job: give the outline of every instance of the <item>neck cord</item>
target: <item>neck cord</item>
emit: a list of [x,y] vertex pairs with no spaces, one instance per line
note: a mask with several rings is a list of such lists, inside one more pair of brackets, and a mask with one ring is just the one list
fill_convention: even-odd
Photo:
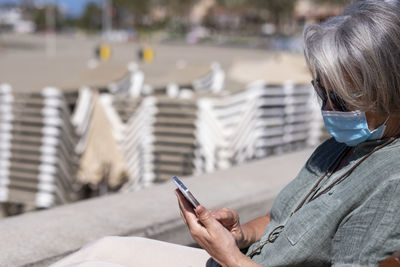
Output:
[[[397,137],[391,137],[388,141],[376,147],[362,158],[351,168],[333,182],[325,189],[319,193],[310,198],[309,203],[328,191],[334,186],[349,176],[352,172],[357,167],[365,160],[375,152],[388,145],[397,139]],[[328,168],[326,172],[321,176],[311,190],[302,201],[298,206],[290,215],[290,217],[302,207],[306,203],[308,198],[316,191],[319,185],[326,176],[330,173],[329,178],[335,170],[339,167],[341,162],[351,149],[352,148],[348,148],[343,150],[335,160]],[[251,258],[256,254],[261,252],[262,248],[269,243],[274,243],[275,241],[283,230],[285,226],[283,225],[279,225],[270,232],[267,239],[262,242],[251,252],[247,256]]]
[[[322,180],[327,176],[331,169],[333,173],[340,164],[340,163],[344,158],[350,150],[346,148],[327,170],[318,180],[309,193],[305,197],[297,207],[291,214],[290,217],[299,210],[306,202],[309,203],[328,191],[334,186],[346,178],[364,161],[374,153],[384,147],[388,145],[398,138],[392,137],[384,143],[376,147],[362,158],[351,168],[339,177],[323,190],[317,194],[316,194],[309,199],[309,198],[317,189]],[[331,176],[329,174],[328,178]]]

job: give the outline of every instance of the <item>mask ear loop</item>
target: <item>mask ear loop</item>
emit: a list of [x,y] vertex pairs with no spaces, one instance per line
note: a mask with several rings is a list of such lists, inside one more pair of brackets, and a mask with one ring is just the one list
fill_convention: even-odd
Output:
[[390,113],[388,116],[382,125],[386,125],[390,117]]
[[[387,126],[386,125],[390,117],[390,113],[382,125],[378,126],[380,127],[384,125],[385,125],[385,127]],[[381,134],[384,135],[384,132],[387,130],[385,129],[383,133]]]

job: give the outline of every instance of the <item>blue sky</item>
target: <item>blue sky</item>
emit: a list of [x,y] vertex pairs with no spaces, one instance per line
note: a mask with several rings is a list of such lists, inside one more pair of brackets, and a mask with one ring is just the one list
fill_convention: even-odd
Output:
[[[93,2],[100,3],[103,1],[101,0],[35,0],[35,2],[40,3],[46,3],[50,2],[59,4],[60,5],[67,10],[67,13],[75,16],[80,14],[88,2]],[[0,4],[7,3],[17,3],[21,1],[19,0],[0,0]]]

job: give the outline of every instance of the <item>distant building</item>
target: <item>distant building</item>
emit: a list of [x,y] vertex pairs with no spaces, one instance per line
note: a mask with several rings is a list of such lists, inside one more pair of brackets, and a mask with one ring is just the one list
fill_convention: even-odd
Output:
[[296,34],[302,31],[305,25],[314,23],[318,23],[330,17],[340,15],[344,10],[347,4],[323,3],[318,3],[312,0],[297,0],[291,16],[284,15],[275,21],[272,15],[273,10],[267,11],[265,6],[261,9],[257,9],[247,6],[232,8],[215,4],[204,18],[205,23],[208,27],[212,27],[224,31],[241,31],[246,34],[257,33],[261,33],[266,36],[274,34],[278,32],[290,35]]
[[35,26],[34,22],[25,19],[22,11],[19,7],[13,4],[7,4],[3,5],[0,5],[0,31],[8,31],[18,33],[31,33],[35,31]]
[[345,5],[331,4],[325,3],[327,4],[317,4],[310,0],[299,0],[295,8],[294,15],[298,22],[302,21],[304,23],[317,23],[321,22],[329,17],[336,16],[342,13],[346,7]]

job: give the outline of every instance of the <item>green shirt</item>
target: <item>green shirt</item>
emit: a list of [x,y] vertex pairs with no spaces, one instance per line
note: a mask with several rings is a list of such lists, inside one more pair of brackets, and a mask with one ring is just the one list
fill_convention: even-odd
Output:
[[[254,244],[248,249],[247,256],[266,239],[273,229],[280,225],[284,225],[284,229],[274,243],[267,243],[260,252],[251,257],[254,261],[264,266],[377,266],[380,262],[400,249],[400,140],[397,140],[374,153],[364,161],[347,177],[328,191],[312,201],[307,203],[291,217],[290,215],[296,208],[318,180],[346,147],[332,138],[318,147],[295,179],[281,191],[275,200],[271,212],[271,221],[266,229],[261,241]],[[320,192],[353,166],[365,155],[377,146],[387,140],[383,140],[364,142],[355,148],[349,159],[349,164],[322,181]]]

